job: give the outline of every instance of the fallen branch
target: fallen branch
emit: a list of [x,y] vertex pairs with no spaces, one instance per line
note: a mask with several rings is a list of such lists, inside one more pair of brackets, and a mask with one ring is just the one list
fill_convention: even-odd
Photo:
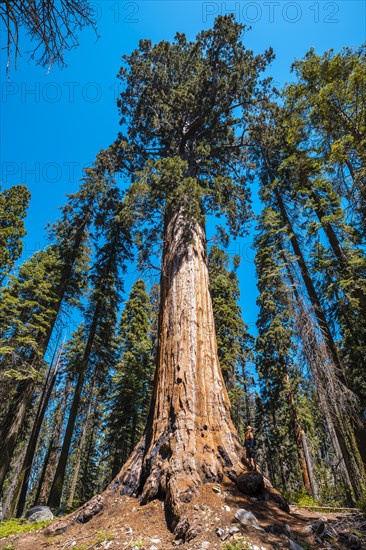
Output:
[[303,505],[298,507],[301,508],[311,510],[327,510],[339,512],[344,511],[351,512],[356,511],[354,512],[358,512],[362,511],[358,508],[337,507],[325,506],[318,506]]

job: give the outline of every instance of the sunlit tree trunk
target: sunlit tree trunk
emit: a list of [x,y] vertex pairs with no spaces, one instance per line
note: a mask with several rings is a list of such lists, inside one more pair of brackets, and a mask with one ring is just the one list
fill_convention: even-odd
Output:
[[167,216],[165,221],[157,363],[152,403],[146,429],[143,437],[113,485],[118,481],[122,493],[140,496],[141,502],[145,503],[157,497],[165,497],[167,515],[171,525],[178,534],[185,534],[190,527],[184,515],[184,507],[194,499],[205,482],[221,482],[227,477],[233,479],[247,469],[242,462],[243,452],[230,416],[230,404],[219,365],[211,299],[209,291],[205,231],[200,223],[186,219],[185,210],[181,208]]

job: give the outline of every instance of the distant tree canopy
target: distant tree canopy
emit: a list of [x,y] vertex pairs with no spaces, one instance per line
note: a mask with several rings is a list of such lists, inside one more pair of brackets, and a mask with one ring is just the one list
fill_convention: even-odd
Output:
[[23,247],[22,239],[26,233],[24,226],[24,221],[30,198],[30,194],[26,187],[22,185],[18,185],[0,192],[0,284],[2,284],[6,276],[12,268],[16,260],[20,257]]
[[23,27],[34,43],[34,47],[30,52],[30,56],[37,64],[48,65],[55,63],[64,64],[64,52],[78,45],[76,30],[88,25],[93,25],[93,10],[88,0],[17,0],[11,1],[0,0],[0,15],[6,38],[6,45],[1,47],[7,49],[7,66],[9,67],[12,57],[15,61],[17,56],[22,54],[19,37],[20,31]]

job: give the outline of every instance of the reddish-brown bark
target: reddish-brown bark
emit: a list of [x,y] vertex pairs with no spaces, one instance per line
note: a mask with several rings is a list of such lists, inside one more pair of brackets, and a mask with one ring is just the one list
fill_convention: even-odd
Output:
[[205,230],[199,222],[187,220],[183,208],[166,218],[161,284],[161,297],[157,367],[151,408],[146,430],[143,437],[111,487],[118,487],[125,494],[139,496],[143,504],[157,497],[164,498],[168,521],[178,534],[183,535],[190,527],[183,511],[201,489],[204,482],[221,482],[226,476],[233,479],[247,470],[241,446],[230,416],[230,404],[219,365],[207,266]]

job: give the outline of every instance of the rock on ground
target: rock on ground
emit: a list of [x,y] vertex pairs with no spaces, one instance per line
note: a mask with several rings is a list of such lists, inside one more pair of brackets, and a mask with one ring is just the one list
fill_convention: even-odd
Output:
[[26,519],[28,523],[36,523],[46,521],[51,521],[54,517],[54,516],[50,508],[46,506],[35,506],[30,509],[26,514]]
[[237,480],[237,485],[239,490],[245,494],[252,496],[258,496],[263,495],[265,487],[264,484],[264,480],[262,474],[255,472],[247,472],[247,473],[240,475]]
[[251,512],[244,509],[240,509],[236,512],[235,517],[235,519],[240,523],[243,525],[258,525],[258,521],[254,514]]

